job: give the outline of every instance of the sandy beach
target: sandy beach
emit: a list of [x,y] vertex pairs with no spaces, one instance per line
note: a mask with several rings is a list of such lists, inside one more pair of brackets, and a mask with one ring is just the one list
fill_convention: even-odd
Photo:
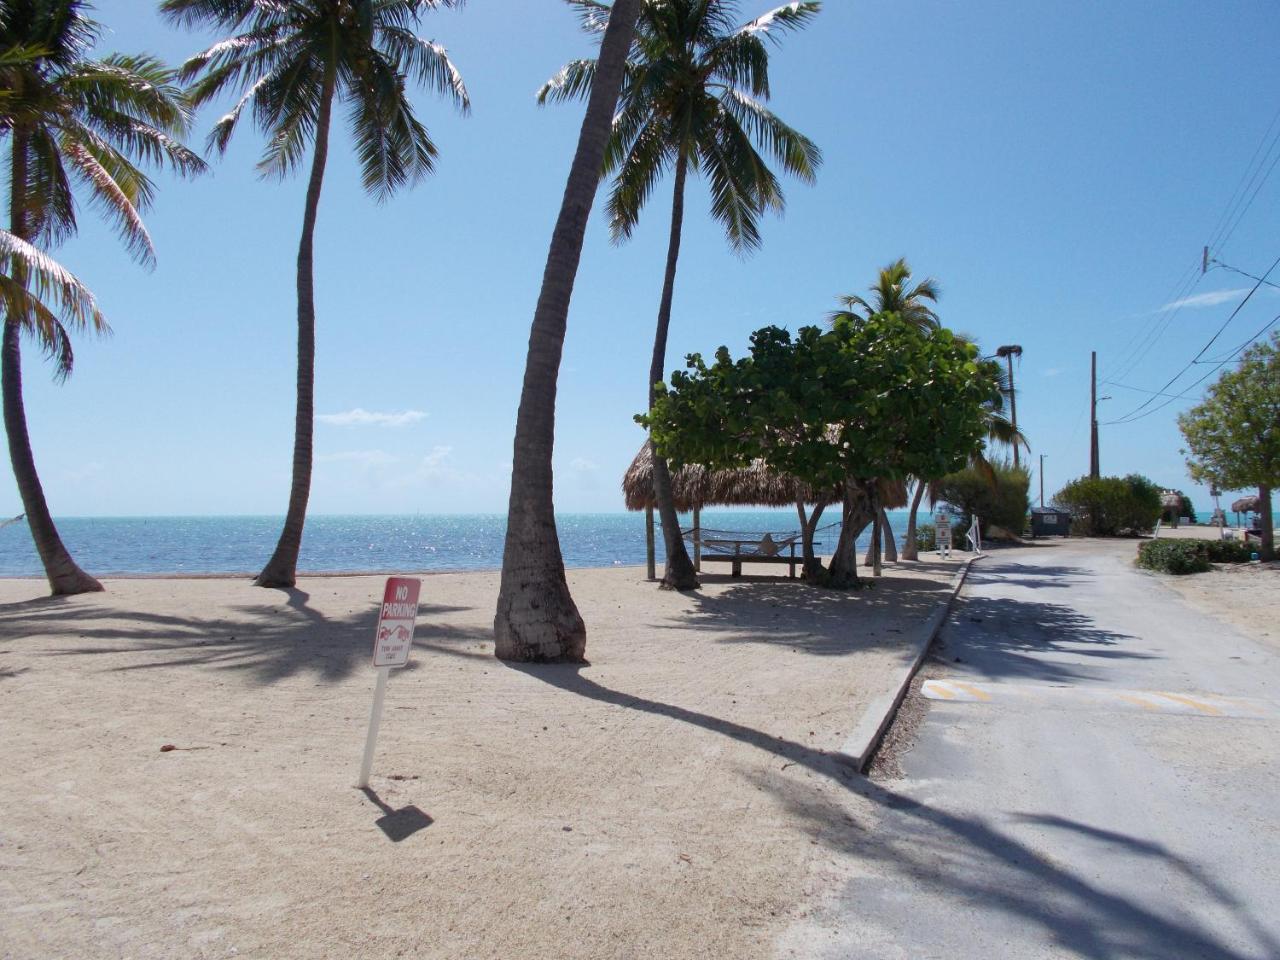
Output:
[[864,704],[884,690],[907,642],[945,592],[955,561],[891,568],[875,589],[840,595],[783,579],[712,576],[697,596],[658,592],[636,568],[571,571],[573,589],[589,626],[588,667],[513,668],[493,659],[490,630],[497,574],[455,574],[426,577],[413,663],[392,676],[370,795],[354,789],[374,679],[368,656],[380,577],[311,578],[290,593],[263,591],[240,579],[111,580],[107,593],[50,601],[38,580],[0,580],[0,944],[2,957],[592,957],[765,957],[830,863],[790,797],[823,798],[855,824],[875,816],[835,780],[846,775],[826,753],[839,747]]

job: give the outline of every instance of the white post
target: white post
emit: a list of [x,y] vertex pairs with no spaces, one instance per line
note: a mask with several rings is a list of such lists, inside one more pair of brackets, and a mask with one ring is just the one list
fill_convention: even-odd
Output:
[[357,786],[362,789],[368,787],[375,749],[383,708],[390,667],[380,667],[378,671],[368,732],[361,768],[359,781]]

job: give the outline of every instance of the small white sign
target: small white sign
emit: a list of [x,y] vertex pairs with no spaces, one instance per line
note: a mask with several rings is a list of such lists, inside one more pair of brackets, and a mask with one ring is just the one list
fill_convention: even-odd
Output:
[[387,580],[375,635],[373,662],[374,667],[402,667],[407,664],[412,645],[418,605],[421,581],[415,578],[393,577]]

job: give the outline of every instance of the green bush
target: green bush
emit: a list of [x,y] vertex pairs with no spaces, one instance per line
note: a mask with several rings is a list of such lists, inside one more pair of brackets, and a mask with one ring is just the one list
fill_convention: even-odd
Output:
[[917,527],[916,533],[917,549],[921,552],[937,551],[936,529],[933,524],[925,524]]
[[1170,574],[1182,575],[1209,571],[1211,567],[1207,554],[1199,545],[1200,541],[1173,539],[1146,541],[1139,546],[1137,562],[1140,567]]
[[939,497],[953,506],[963,515],[957,520],[955,537],[959,538],[970,528],[972,517],[979,516],[984,530],[994,523],[1018,537],[1024,532],[1029,505],[1029,471],[1022,467],[1014,468],[1007,462],[992,462],[992,476],[971,466],[943,478],[939,483]]
[[1080,478],[1068,484],[1053,498],[1056,504],[1072,513],[1072,534],[1087,536],[1110,536],[1135,535],[1152,530],[1161,514],[1161,491],[1151,480],[1132,473],[1126,477]]
[[1145,568],[1177,575],[1205,572],[1211,569],[1211,563],[1241,563],[1251,560],[1252,547],[1240,541],[1185,539],[1158,539],[1141,543],[1138,552],[1138,565]]

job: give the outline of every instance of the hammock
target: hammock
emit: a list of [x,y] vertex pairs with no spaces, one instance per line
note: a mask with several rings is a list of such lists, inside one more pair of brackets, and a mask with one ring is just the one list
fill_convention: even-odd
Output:
[[[698,527],[681,531],[683,538],[701,547],[704,553],[743,557],[772,557],[792,548],[803,540],[803,533],[795,531],[737,531]],[[815,534],[840,526],[836,523],[815,530]]]

